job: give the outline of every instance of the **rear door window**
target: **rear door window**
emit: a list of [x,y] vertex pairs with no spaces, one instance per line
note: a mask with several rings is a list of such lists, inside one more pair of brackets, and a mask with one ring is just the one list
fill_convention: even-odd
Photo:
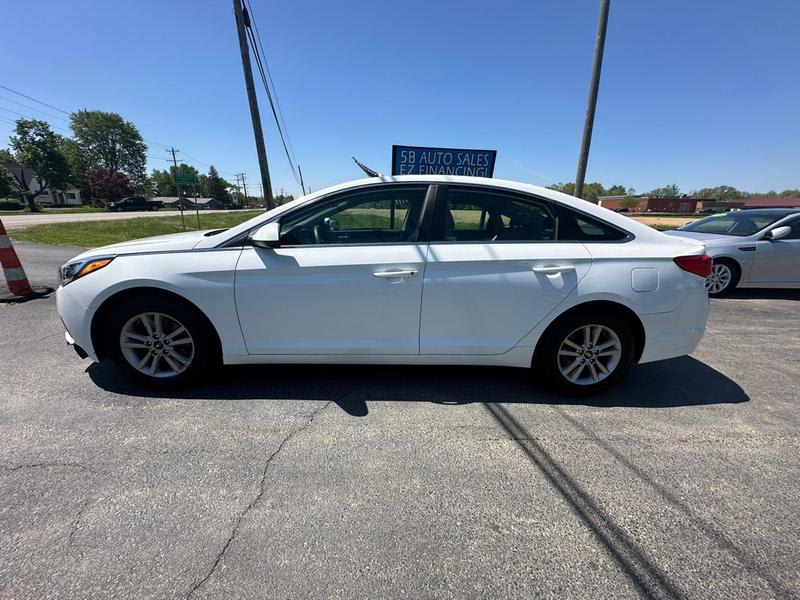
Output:
[[507,194],[502,191],[486,190],[478,188],[466,188],[452,187],[447,190],[444,217],[444,237],[446,241],[530,241],[534,242],[555,240],[556,218],[547,203],[532,198],[528,200],[512,194]]

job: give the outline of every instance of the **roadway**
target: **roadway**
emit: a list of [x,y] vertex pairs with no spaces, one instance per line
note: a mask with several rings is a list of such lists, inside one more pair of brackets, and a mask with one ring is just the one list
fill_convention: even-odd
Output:
[[[39,225],[72,222],[120,220],[145,217],[162,217],[179,216],[181,211],[173,210],[156,211],[107,212],[87,213],[69,213],[65,214],[49,213],[34,214],[28,213],[16,215],[0,215],[1,219],[7,231]],[[201,210],[202,214],[233,212],[229,210]],[[185,211],[186,215],[194,214],[194,211]]]

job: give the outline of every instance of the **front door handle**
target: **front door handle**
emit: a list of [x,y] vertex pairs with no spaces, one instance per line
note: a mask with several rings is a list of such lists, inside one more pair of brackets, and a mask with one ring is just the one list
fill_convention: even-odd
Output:
[[532,267],[533,272],[538,273],[549,275],[559,274],[574,271],[576,267],[569,265],[562,266],[556,265],[550,265],[552,266]]
[[381,271],[372,273],[374,276],[380,278],[406,278],[415,276],[418,272],[414,270],[394,270],[392,271]]

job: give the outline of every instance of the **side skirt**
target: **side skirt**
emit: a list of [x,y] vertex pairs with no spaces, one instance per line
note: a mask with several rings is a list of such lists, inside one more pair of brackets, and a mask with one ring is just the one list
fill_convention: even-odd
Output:
[[263,364],[381,364],[412,365],[472,365],[503,366],[525,368],[530,367],[534,348],[530,347],[516,347],[504,353],[496,355],[362,355],[356,354],[332,355],[226,355],[222,358],[225,365]]

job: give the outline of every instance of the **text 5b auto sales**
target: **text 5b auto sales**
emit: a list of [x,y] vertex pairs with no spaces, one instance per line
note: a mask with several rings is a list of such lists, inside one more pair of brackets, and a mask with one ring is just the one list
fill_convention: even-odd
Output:
[[495,163],[496,151],[488,150],[434,148],[399,146],[393,147],[392,175],[446,175],[488,177],[492,177]]

